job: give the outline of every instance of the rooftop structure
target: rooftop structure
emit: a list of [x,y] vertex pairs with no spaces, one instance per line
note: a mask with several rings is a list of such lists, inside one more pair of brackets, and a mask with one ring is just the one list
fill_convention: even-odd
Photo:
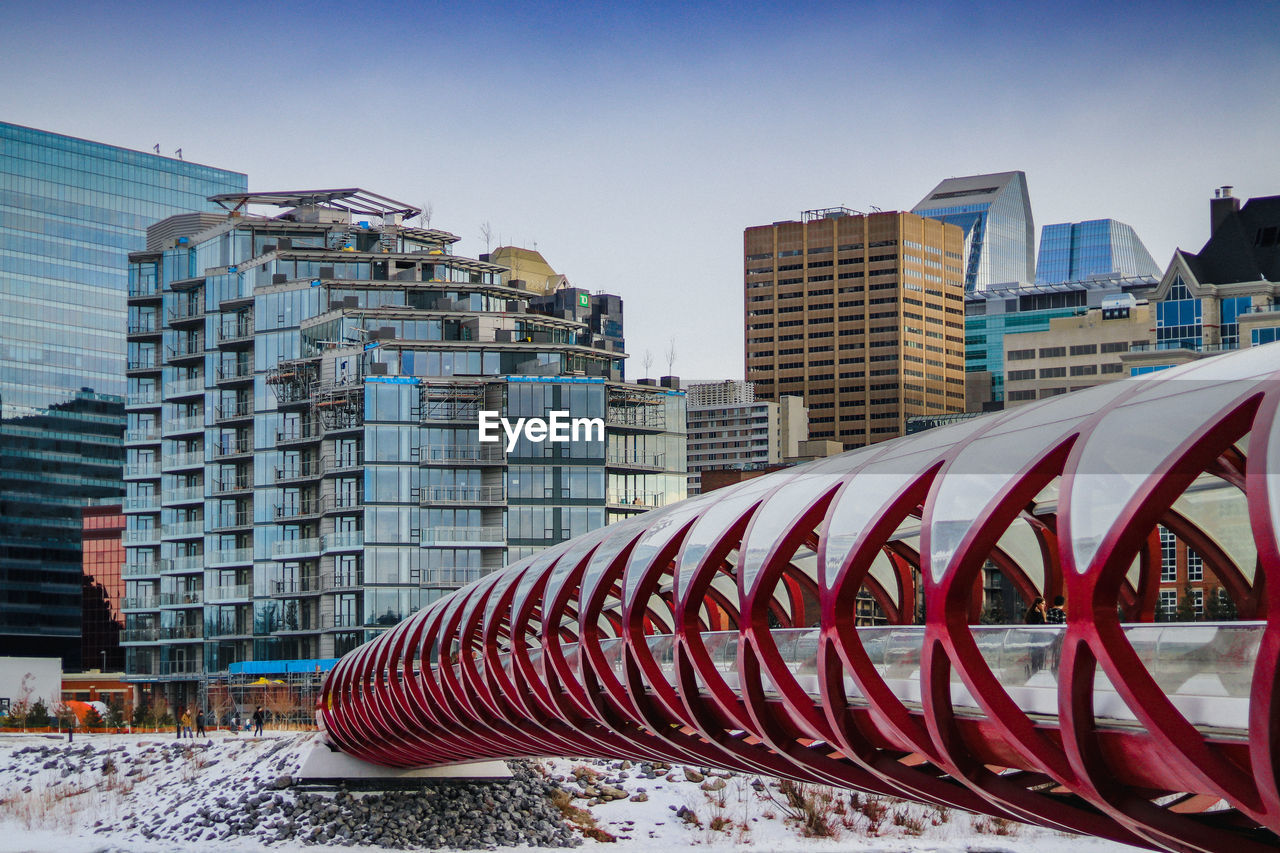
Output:
[[968,294],[1002,282],[1030,283],[1035,281],[1034,225],[1024,171],[1013,171],[946,179],[939,183],[912,209],[913,213],[957,225],[963,229],[965,244],[964,287]]

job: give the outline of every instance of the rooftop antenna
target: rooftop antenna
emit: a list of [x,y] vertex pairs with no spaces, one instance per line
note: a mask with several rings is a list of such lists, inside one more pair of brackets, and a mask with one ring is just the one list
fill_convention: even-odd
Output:
[[179,160],[182,160],[183,158],[182,148],[178,148],[176,151],[176,155]]

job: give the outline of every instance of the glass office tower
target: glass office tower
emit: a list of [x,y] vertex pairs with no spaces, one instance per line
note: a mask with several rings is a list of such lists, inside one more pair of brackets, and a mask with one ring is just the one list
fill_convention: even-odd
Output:
[[[222,196],[229,214],[172,217],[152,228],[148,251],[131,254],[126,529],[126,672],[148,692],[172,703],[195,699],[202,679],[245,661],[311,660],[341,655],[445,594],[505,564],[597,527],[685,497],[685,405],[679,389],[622,382],[621,337],[595,333],[587,321],[532,311],[533,292],[502,280],[503,266],[453,254],[454,234],[405,224],[418,210],[359,189]],[[516,419],[564,412],[568,418],[601,418],[605,431],[565,443],[479,440],[481,411]],[[281,212],[272,218],[245,214],[248,205],[275,205]]]
[[1159,277],[1162,272],[1132,227],[1112,219],[1102,219],[1071,223],[1060,223],[1043,226],[1036,270],[1036,284],[1050,284],[1080,280],[1096,276]]
[[148,224],[181,211],[209,209],[208,195],[245,189],[245,175],[0,122],[0,647],[10,654],[60,655],[67,669],[79,668],[81,605],[81,508],[88,498],[120,496],[124,415],[127,252],[143,248]]
[[1014,171],[947,179],[938,184],[911,212],[961,226],[965,236],[965,293],[974,293],[995,284],[1014,283],[1032,284],[1035,275],[1034,228],[1025,173]]

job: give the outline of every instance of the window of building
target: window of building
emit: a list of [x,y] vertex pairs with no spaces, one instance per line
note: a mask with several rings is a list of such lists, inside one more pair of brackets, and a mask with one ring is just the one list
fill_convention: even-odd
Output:
[[1088,364],[1084,365],[1075,365],[1070,368],[1070,376],[1083,376],[1096,375],[1098,372],[1098,366],[1094,364]]
[[1274,327],[1268,328],[1255,328],[1251,330],[1251,343],[1255,346],[1274,342],[1280,339],[1280,328]]
[[1014,390],[1008,392],[1008,399],[1012,402],[1033,400],[1036,399],[1036,392],[1033,388],[1028,390]]
[[1129,347],[1127,342],[1119,341],[1121,342],[1105,342],[1101,344],[1101,354],[1127,352]]
[[1162,526],[1159,530],[1161,550],[1161,582],[1177,582],[1176,538],[1172,532]]
[[1006,357],[1007,360],[1012,361],[1032,359],[1036,357],[1036,351],[1033,349],[1025,349],[1021,350],[1015,350],[1009,351]]
[[1176,615],[1178,600],[1178,594],[1176,590],[1172,589],[1160,590],[1159,599],[1159,611],[1161,616],[1166,620],[1172,620]]
[[1123,365],[1118,363],[1112,363],[1110,364],[1105,364],[1101,366],[1101,374],[1118,374],[1123,372]]
[[1199,553],[1191,549],[1187,549],[1187,559],[1188,581],[1197,582],[1203,580],[1203,558]]
[[1039,378],[1043,379],[1052,378],[1061,378],[1066,376],[1066,367],[1051,367],[1049,368],[1041,368],[1039,371]]
[[1062,346],[1058,346],[1054,347],[1045,347],[1039,349],[1039,357],[1044,358],[1053,358],[1064,357],[1066,354],[1066,348]]
[[1074,345],[1070,347],[1070,355],[1076,356],[1096,354],[1098,352],[1098,348],[1096,344],[1087,344],[1085,345]]

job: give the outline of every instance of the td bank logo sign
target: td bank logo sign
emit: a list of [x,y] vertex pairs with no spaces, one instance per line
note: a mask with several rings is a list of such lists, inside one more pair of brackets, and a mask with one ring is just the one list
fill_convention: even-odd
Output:
[[502,441],[505,435],[506,452],[511,453],[522,436],[535,443],[546,441],[557,443],[567,443],[573,441],[605,441],[605,424],[602,418],[571,418],[569,411],[551,411],[548,418],[531,417],[515,419],[514,423],[497,411],[479,411],[479,440],[487,444]]

